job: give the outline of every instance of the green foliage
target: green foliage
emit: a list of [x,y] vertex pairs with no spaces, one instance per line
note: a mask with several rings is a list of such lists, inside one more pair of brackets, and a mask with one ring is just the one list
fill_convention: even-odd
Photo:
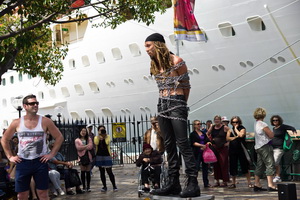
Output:
[[[9,69],[13,69],[23,73],[27,73],[34,77],[39,76],[43,78],[47,84],[55,85],[62,77],[63,68],[61,60],[66,56],[68,49],[66,45],[60,46],[52,42],[52,33],[50,27],[51,23],[67,23],[74,20],[74,15],[71,16],[72,12],[76,14],[75,22],[81,23],[82,21],[96,17],[101,17],[104,21],[96,26],[110,27],[114,28],[130,19],[145,23],[148,25],[154,21],[154,13],[159,12],[163,13],[170,4],[171,0],[110,0],[88,1],[84,1],[89,4],[82,7],[92,7],[99,12],[94,16],[87,16],[78,8],[74,9],[70,7],[72,0],[40,0],[36,1],[30,0],[5,0],[0,6],[0,78]],[[69,21],[65,21],[57,20],[64,16],[69,16]]]

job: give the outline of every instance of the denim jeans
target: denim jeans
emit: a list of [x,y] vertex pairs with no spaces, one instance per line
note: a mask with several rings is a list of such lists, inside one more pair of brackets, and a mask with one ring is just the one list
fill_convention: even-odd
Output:
[[[179,157],[177,153],[177,145],[180,152],[183,157],[186,167],[185,173],[189,176],[197,176],[198,172],[197,173],[196,162],[192,150],[188,141],[187,126],[187,120],[188,112],[184,96],[182,95],[170,96],[171,99],[159,99],[158,108],[158,112],[162,114],[161,116],[159,113],[158,119],[159,125],[164,138],[165,149],[167,153],[168,167],[168,172],[169,176],[179,176],[180,162]],[[170,108],[177,106],[175,109],[170,109]]]

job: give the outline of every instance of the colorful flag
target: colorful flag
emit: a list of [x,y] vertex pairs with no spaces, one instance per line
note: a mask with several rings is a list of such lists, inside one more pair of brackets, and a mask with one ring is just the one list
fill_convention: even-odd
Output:
[[193,12],[194,8],[195,0],[174,0],[174,28],[175,38],[178,40],[199,41],[206,41],[206,38],[204,33],[199,28]]
[[71,8],[77,8],[81,7],[86,4],[89,4],[90,2],[90,0],[71,0]]

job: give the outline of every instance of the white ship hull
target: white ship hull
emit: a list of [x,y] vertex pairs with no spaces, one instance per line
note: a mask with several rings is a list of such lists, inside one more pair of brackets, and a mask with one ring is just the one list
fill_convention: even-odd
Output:
[[[280,114],[286,123],[294,126],[299,129],[300,98],[300,62],[298,58],[300,54],[300,2],[291,0],[256,0],[248,1],[234,0],[220,1],[214,0],[210,1],[196,0],[195,15],[199,25],[206,33],[209,41],[196,43],[185,41],[179,42],[179,52],[169,36],[173,37],[173,9],[169,9],[163,16],[158,15],[154,25],[148,26],[131,21],[121,25],[115,30],[90,27],[98,21],[89,22],[83,38],[69,45],[69,52],[64,61],[65,69],[63,79],[55,86],[45,85],[43,81],[38,78],[28,80],[18,81],[17,73],[13,71],[7,72],[3,77],[7,82],[5,86],[0,86],[1,102],[0,106],[1,111],[0,122],[3,128],[7,127],[11,120],[18,117],[18,111],[10,105],[15,97],[31,93],[36,94],[40,102],[40,114],[50,114],[55,116],[55,108],[59,107],[63,108],[62,112],[64,119],[128,115],[155,114],[158,95],[156,83],[149,75],[149,66],[150,60],[144,49],[144,39],[155,31],[164,35],[168,46],[171,51],[180,55],[186,62],[189,69],[192,87],[188,103],[190,107],[189,120],[199,119],[205,121],[212,118],[217,114],[229,117],[236,115],[240,116],[249,132],[253,130],[253,112],[255,108],[260,106],[267,109],[267,116],[266,121],[274,114]],[[258,17],[262,20],[265,26],[265,30],[252,30],[251,25],[256,26],[251,17]],[[231,24],[235,32],[234,36],[226,37],[230,32],[221,33],[219,27],[227,23]],[[120,56],[118,53],[112,54],[112,48],[119,48],[121,55],[120,59],[113,58]],[[136,50],[132,44],[137,45],[141,53],[129,51]],[[10,76],[15,76],[14,84],[9,83]]]

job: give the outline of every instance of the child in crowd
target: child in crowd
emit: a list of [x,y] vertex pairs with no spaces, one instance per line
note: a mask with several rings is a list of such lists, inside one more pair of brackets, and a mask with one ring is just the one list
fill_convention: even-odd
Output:
[[144,191],[149,193],[150,189],[149,182],[149,178],[152,174],[153,176],[153,180],[154,188],[157,189],[159,188],[160,178],[161,168],[162,158],[161,154],[157,151],[152,149],[151,145],[146,143],[143,146],[143,152],[139,157],[136,162],[136,166],[140,167],[141,166],[142,166],[141,171],[142,184],[144,185]]

